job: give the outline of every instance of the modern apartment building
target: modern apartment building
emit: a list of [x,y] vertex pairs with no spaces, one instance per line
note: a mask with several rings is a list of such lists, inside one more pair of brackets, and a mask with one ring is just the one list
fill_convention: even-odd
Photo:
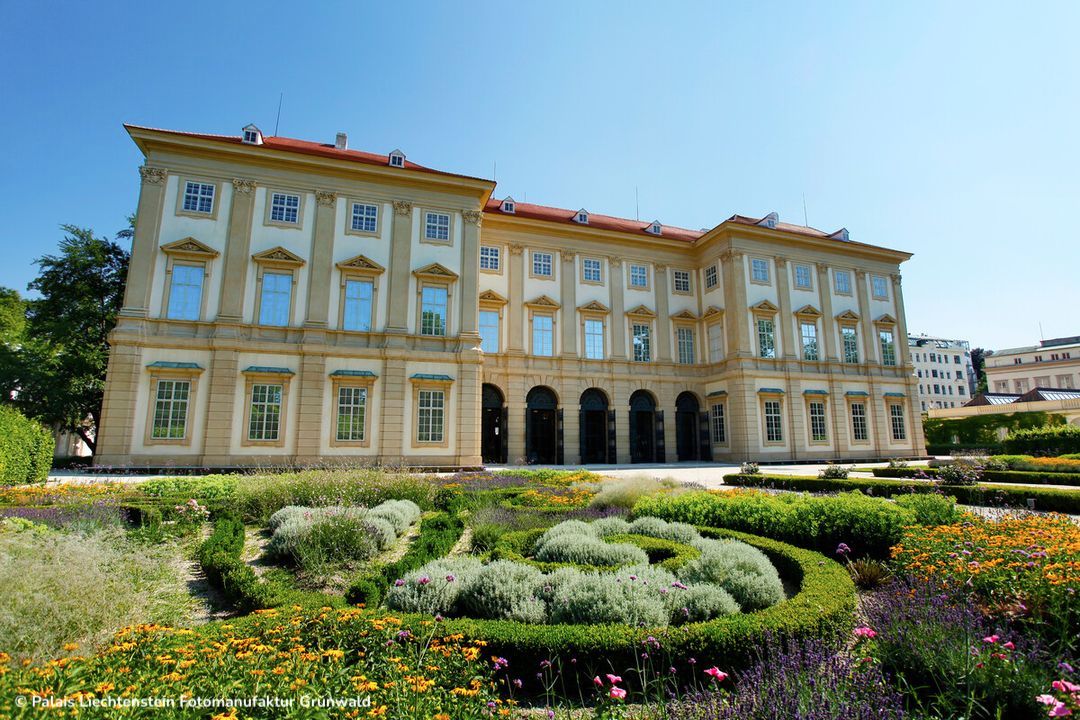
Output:
[[987,378],[987,389],[993,393],[1011,393],[1022,395],[1037,388],[1073,389],[1080,388],[1080,336],[1075,336],[1040,341],[1038,345],[999,350],[986,357],[984,368]]
[[704,231],[499,199],[492,181],[424,168],[397,151],[382,155],[350,150],[344,134],[329,144],[265,136],[252,125],[235,137],[127,127],[145,157],[128,286],[112,344],[97,460],[100,464],[230,466],[343,462],[452,467],[494,462],[577,463],[845,459],[923,455],[916,381],[907,342],[899,267],[910,254],[850,240],[846,230],[829,233],[765,218],[734,216]]
[[921,410],[925,412],[932,408],[950,408],[963,406],[974,396],[976,386],[968,341],[948,339],[923,335],[908,335],[908,343],[918,383]]

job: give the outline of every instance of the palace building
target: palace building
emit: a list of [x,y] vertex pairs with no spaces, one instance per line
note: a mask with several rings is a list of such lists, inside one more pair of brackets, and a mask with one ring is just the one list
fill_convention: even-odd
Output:
[[849,460],[924,455],[917,383],[911,361],[898,266],[911,255],[778,220],[735,215],[704,231],[499,199],[493,181],[420,167],[398,150],[385,155],[350,150],[344,133],[328,144],[264,135],[253,125],[229,136],[126,127],[145,158],[125,303],[113,334],[96,462],[104,465],[213,467],[349,463],[452,467],[497,463],[587,464],[624,462]]

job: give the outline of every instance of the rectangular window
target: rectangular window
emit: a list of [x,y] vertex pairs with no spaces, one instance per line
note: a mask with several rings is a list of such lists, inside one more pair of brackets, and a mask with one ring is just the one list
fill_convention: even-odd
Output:
[[713,323],[707,327],[707,331],[709,346],[709,358],[710,362],[719,362],[723,360],[723,326],[719,323]]
[[533,275],[544,277],[553,277],[553,257],[551,253],[541,252],[532,252],[532,259]]
[[872,292],[874,299],[888,299],[888,284],[885,277],[877,275],[871,275]]
[[215,184],[188,181],[185,185],[185,189],[182,208],[186,212],[198,213],[212,215],[215,189]]
[[634,324],[632,327],[633,345],[633,360],[637,362],[649,362],[651,359],[651,327],[647,324]]
[[906,432],[903,406],[899,404],[890,404],[890,415],[892,438],[895,441],[906,440]]
[[712,289],[718,285],[718,273],[716,265],[710,265],[705,268],[705,283],[706,289]]
[[481,246],[480,251],[480,268],[483,270],[495,271],[496,272],[500,271],[501,261],[500,248],[496,246]]
[[694,332],[692,328],[679,327],[677,332],[678,360],[680,364],[693,364],[695,361],[695,341]]
[[429,287],[422,288],[421,329],[421,335],[436,336],[445,336],[447,332],[447,314],[448,292],[444,287]]
[[367,388],[342,386],[338,390],[337,425],[337,441],[365,441],[365,423],[367,392]]
[[378,206],[373,204],[361,203],[352,203],[351,224],[352,230],[361,232],[374,233],[377,231],[378,216]]
[[500,325],[499,312],[492,310],[481,310],[479,314],[479,330],[481,337],[481,350],[486,353],[490,354],[499,352],[500,348]]
[[553,330],[554,320],[552,316],[548,315],[533,315],[533,354],[540,356],[553,356]]
[[836,293],[850,295],[851,293],[851,277],[849,271],[834,270],[835,284],[835,289]]
[[180,440],[186,437],[186,422],[190,391],[190,381],[184,380],[157,380],[151,438],[158,439]]
[[894,366],[897,364],[894,337],[892,331],[884,330],[880,330],[879,334],[882,356],[882,364],[888,366]]
[[249,441],[276,441],[279,437],[282,403],[283,386],[279,384],[254,384],[252,389],[248,436]]
[[441,390],[420,390],[418,394],[417,438],[418,442],[431,442],[435,443],[442,442],[444,437],[444,425],[445,393]]
[[194,265],[174,264],[172,268],[167,317],[171,319],[188,320],[199,320],[201,315],[204,274],[205,269],[203,265]]
[[794,277],[795,287],[798,289],[808,290],[812,289],[812,275],[811,266],[798,264],[794,266],[795,270]]
[[811,439],[814,442],[827,442],[828,438],[827,431],[827,427],[824,402],[809,402],[809,408]]
[[771,319],[759,318],[757,321],[757,329],[759,352],[759,356],[763,358],[775,358],[775,332],[774,323]]
[[371,326],[373,295],[373,282],[369,280],[349,280],[345,282],[344,314],[342,325],[343,329],[353,331],[370,332]]
[[726,443],[726,433],[724,413],[724,404],[713,404],[710,409],[710,419],[712,439],[712,443]]
[[587,282],[598,283],[602,282],[602,268],[600,259],[590,258],[583,258],[582,265],[583,281]]
[[858,363],[859,359],[857,337],[855,327],[843,327],[842,332],[844,355],[844,363]]
[[673,283],[675,292],[680,293],[691,293],[691,285],[690,274],[688,271],[680,270],[673,270]]
[[286,273],[264,272],[262,279],[262,289],[260,301],[260,324],[271,326],[288,326],[290,321],[291,295],[293,280],[293,273]]
[[448,242],[450,230],[450,215],[445,213],[433,212],[425,212],[425,239],[440,242]]
[[769,263],[766,259],[753,258],[751,261],[751,280],[758,283],[769,283]]
[[803,353],[803,359],[809,361],[816,361],[820,359],[817,334],[817,328],[816,323],[808,322],[802,322],[800,325],[801,341]]
[[296,194],[282,193],[274,192],[272,196],[270,220],[274,222],[293,224],[297,224],[299,218],[300,196]]
[[588,359],[600,360],[604,359],[604,346],[605,342],[604,333],[604,325],[603,321],[596,319],[586,319],[584,327],[585,337],[585,357]]
[[632,264],[630,267],[630,286],[638,288],[648,288],[648,271],[645,265]]
[[859,402],[850,404],[853,435],[853,439],[857,441],[864,441],[868,440],[868,432],[866,411],[865,404]]
[[772,443],[778,443],[783,441],[781,410],[781,404],[779,400],[766,400],[764,404],[766,435],[766,441]]

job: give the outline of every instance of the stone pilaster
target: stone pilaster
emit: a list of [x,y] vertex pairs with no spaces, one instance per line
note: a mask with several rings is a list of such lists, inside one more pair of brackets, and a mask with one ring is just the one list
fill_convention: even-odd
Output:
[[632,392],[632,385],[626,380],[618,379],[613,382],[611,403],[616,415],[616,439],[617,463],[624,464],[630,463],[631,459],[630,430],[629,399]]
[[218,315],[218,321],[236,323],[242,322],[246,285],[251,257],[251,240],[256,187],[255,181],[244,179],[234,179],[222,273],[222,287]]
[[158,250],[168,172],[163,168],[142,165],[139,169],[141,180],[141,186],[124,299],[124,306],[120,312],[120,316],[142,318],[148,315],[154,273]]
[[[525,249],[522,245],[512,244],[509,248],[509,281],[508,334],[507,354],[516,355],[524,355],[524,295]],[[524,455],[524,445],[520,453]],[[511,416],[510,423],[515,422]]]
[[386,334],[406,334],[408,330],[408,318],[413,302],[408,291],[410,286],[413,207],[411,201],[397,200],[393,202],[394,212],[391,241],[391,258],[388,273],[388,288],[389,310]]
[[794,318],[792,312],[790,292],[789,287],[788,264],[786,258],[778,257],[775,260],[776,269],[780,332],[782,348],[782,353],[777,357],[782,357],[786,361],[795,361],[798,357],[796,350],[796,345],[793,334],[793,326]]
[[871,454],[876,457],[888,455],[890,432],[888,410],[882,395],[882,389],[876,380],[870,367],[879,364],[876,330],[871,317],[871,304],[866,272],[862,270],[855,270],[856,289],[860,318],[860,333],[863,339],[862,346],[862,360],[867,373],[868,391],[876,412],[882,416],[874,425],[871,435],[872,447]]
[[[321,450],[322,429],[324,416],[323,408],[327,387],[326,361],[323,355],[304,355],[301,357],[298,388],[298,411],[296,452],[297,460],[302,464],[314,464],[318,461]],[[331,421],[336,415],[332,404],[330,413],[327,419]]]
[[580,416],[579,395],[571,392],[562,392],[560,396],[560,405],[563,411],[563,436],[564,464],[573,465],[581,463],[580,446]]
[[461,310],[460,335],[467,345],[473,347],[479,345],[478,317],[479,277],[479,252],[482,212],[478,210],[462,210],[463,221],[462,262],[461,267],[459,301]]
[[525,401],[527,390],[524,377],[517,375],[513,375],[508,378],[507,397],[507,427],[503,430],[506,434],[508,464],[520,464],[524,462],[526,449],[525,444],[525,437],[526,423],[525,419],[526,407]]
[[828,265],[817,264],[818,286],[822,315],[822,334],[825,352],[821,354],[821,358],[835,364],[838,360],[836,336],[836,322],[832,311],[831,288],[829,281]]
[[744,264],[744,254],[736,250],[728,250],[720,257],[722,269],[724,288],[726,343],[727,357],[746,358],[756,356],[756,349],[751,341],[747,313],[748,308]]
[[911,429],[912,450],[915,454],[922,455],[926,454],[925,437],[921,420],[921,409],[918,403],[917,379],[912,365],[907,337],[906,313],[900,273],[891,274],[897,323],[895,329],[895,339],[900,370],[904,373],[906,388],[906,401],[908,419]]
[[[612,255],[608,260],[608,265],[610,284],[611,313],[610,320],[612,349],[610,357],[614,360],[626,360],[626,333],[625,300],[624,296],[625,286],[625,278],[621,259]],[[626,442],[619,436],[617,449],[620,459],[625,449],[629,453],[629,437],[627,433]],[[617,423],[627,424],[625,418],[618,418]]]
[[[657,321],[657,361],[664,363],[671,362],[673,341],[671,323],[669,315],[668,266],[658,263],[654,266]],[[669,412],[673,412],[673,404]]]
[[871,313],[871,301],[866,272],[858,269],[855,274],[860,317],[861,333],[863,337],[863,362],[867,365],[879,365],[881,361],[879,345],[876,330]]
[[[568,358],[576,358],[578,354],[577,349],[578,323],[576,315],[576,254],[571,251],[560,251],[562,265],[560,273],[560,302],[562,306],[562,312],[561,343],[562,355]],[[564,436],[564,448],[569,446],[568,440],[565,436],[568,432]],[[576,433],[574,439],[575,448],[579,443]],[[570,457],[569,453],[565,452],[564,457]],[[577,421],[575,417],[575,427]]]
[[458,457],[458,463],[465,466],[482,466],[481,447],[481,398],[482,368],[480,359],[478,355],[471,361],[458,365],[458,419],[456,440]]
[[[243,415],[234,417],[234,404],[240,376],[238,351],[231,349],[215,349],[210,362],[209,375],[206,391],[210,394],[204,432],[204,455],[203,464],[209,466],[224,465],[230,463],[231,447],[236,428],[243,423]],[[239,427],[239,433],[245,433],[247,428]]]
[[313,328],[324,328],[328,327],[330,289],[332,285],[334,268],[333,249],[335,233],[337,193],[325,191],[316,191],[316,208],[314,229],[308,271],[308,296],[305,326]]
[[728,418],[729,441],[733,460],[739,462],[753,459],[758,457],[761,444],[759,428],[760,409],[753,382],[747,379],[741,370],[728,380]]
[[389,465],[400,464],[405,451],[411,444],[405,436],[405,412],[412,412],[412,402],[411,393],[406,375],[406,364],[404,358],[388,358],[384,363],[382,376],[379,380],[383,383],[379,438],[380,444],[379,458],[381,463]]
[[95,464],[105,465],[126,463],[131,450],[131,439],[136,430],[136,420],[134,416],[139,385],[143,380],[142,347],[117,343],[114,339],[109,358],[101,415],[101,423],[96,439]]

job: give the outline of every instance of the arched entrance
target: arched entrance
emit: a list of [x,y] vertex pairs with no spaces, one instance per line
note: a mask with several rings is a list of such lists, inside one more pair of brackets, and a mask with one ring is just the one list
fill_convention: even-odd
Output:
[[663,410],[656,410],[656,402],[652,395],[644,390],[638,390],[631,395],[629,419],[631,462],[638,463],[664,462]]
[[531,389],[526,398],[526,462],[530,464],[562,464],[562,424],[561,412],[558,408],[558,400],[553,390],[543,386],[538,386]]
[[590,388],[580,396],[580,454],[582,464],[615,463],[615,435],[614,428],[615,418],[614,411],[610,410],[607,395],[597,388]]
[[700,443],[699,420],[700,405],[695,395],[689,392],[683,392],[676,398],[676,413],[675,417],[676,427],[677,455],[679,462],[695,461],[700,459],[699,447]]
[[484,384],[482,388],[482,458],[484,463],[507,463],[507,446],[505,435],[507,422],[506,407],[503,394],[497,386],[490,384]]

